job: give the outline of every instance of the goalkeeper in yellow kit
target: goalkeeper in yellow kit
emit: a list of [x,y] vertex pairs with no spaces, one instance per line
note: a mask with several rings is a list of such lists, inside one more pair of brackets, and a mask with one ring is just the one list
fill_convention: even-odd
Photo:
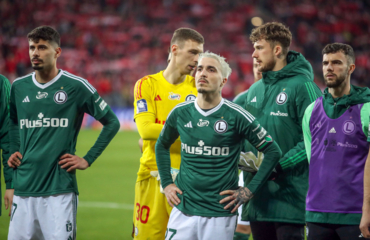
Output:
[[[156,141],[171,110],[178,104],[185,101],[195,99],[197,95],[194,78],[189,75],[197,66],[199,54],[203,51],[204,37],[193,29],[185,28],[180,28],[175,31],[172,38],[170,49],[171,59],[166,69],[155,74],[146,76],[136,82],[134,93],[135,98],[134,103],[135,111],[134,118],[140,135],[143,140],[143,152],[140,162],[140,166],[135,188],[135,202],[133,218],[133,236],[135,240],[160,239],[164,239],[170,213],[172,209],[167,202],[165,195],[160,192],[160,177],[158,174],[155,155],[155,147]],[[172,146],[170,150],[171,164],[171,171],[174,177],[179,170],[181,158],[181,143],[179,139]]]

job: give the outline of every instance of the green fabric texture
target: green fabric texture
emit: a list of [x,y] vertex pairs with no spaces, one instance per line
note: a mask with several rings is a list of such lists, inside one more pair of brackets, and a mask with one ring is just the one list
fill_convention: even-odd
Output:
[[90,166],[101,154],[119,130],[120,128],[120,123],[117,117],[111,109],[110,108],[107,112],[99,121],[103,126],[103,128],[98,138],[93,146],[83,158],[88,162]]
[[233,102],[241,106],[243,106],[244,103],[247,95],[248,94],[248,90],[246,90],[240,93],[236,96],[235,97],[233,100]]
[[335,119],[341,116],[349,107],[350,106],[358,104],[370,102],[370,89],[366,87],[359,87],[352,85],[351,86],[350,93],[349,95],[345,95],[339,98],[333,98],[331,94],[329,92],[327,87],[324,91],[323,100],[323,105],[325,112],[329,118],[334,119]]
[[250,236],[249,234],[240,233],[238,232],[234,232],[233,240],[248,240]]
[[323,223],[337,224],[350,225],[359,225],[361,220],[362,214],[350,214],[336,213],[316,212],[306,211],[306,221],[308,222]]
[[[313,71],[309,62],[299,53],[290,50],[287,57],[287,65],[282,69],[275,72],[271,71],[262,73],[263,79],[253,84],[245,96],[243,107],[255,116],[258,121],[271,135],[282,150],[283,156],[279,161],[282,171],[274,181],[268,181],[244,208],[242,216],[242,220],[247,221],[263,221],[284,222],[301,224],[305,224],[305,200],[308,187],[308,165],[303,138],[302,125],[302,121],[304,113],[308,105],[322,95],[321,91],[313,81],[314,77]],[[249,182],[252,177],[248,172],[245,176],[245,185]],[[249,151],[255,151],[254,149],[248,148]]]
[[[3,172],[6,185],[6,189],[13,189],[12,182],[13,169],[8,166],[7,161],[10,156],[9,147],[8,125],[9,123],[9,106],[10,84],[7,78],[0,74],[0,149],[2,150],[2,154]],[[2,204],[1,187],[0,185],[0,207]],[[1,163],[0,165],[0,177],[1,175]],[[0,217],[1,215],[1,207],[0,208]]]
[[[326,87],[324,91],[323,100],[323,107],[327,116],[332,119],[337,119],[351,106],[364,103],[364,104],[361,110],[361,120],[363,132],[368,138],[368,143],[370,140],[368,133],[370,108],[370,89],[366,87],[360,87],[352,85],[351,84],[350,95],[345,95],[339,98],[333,98]],[[336,224],[356,225],[360,223],[361,218],[361,214],[352,214],[332,213],[320,212],[306,211],[306,222],[312,222]],[[315,103],[312,103],[307,109],[305,113],[302,126],[305,138],[305,142],[308,159],[310,163],[311,151],[311,133],[309,125]]]
[[310,162],[311,154],[311,147],[312,139],[311,132],[309,126],[310,120],[314,106],[315,106],[315,102],[312,102],[307,108],[305,112],[304,117],[302,122],[302,126],[304,137],[305,148],[307,156],[308,162],[308,163]]

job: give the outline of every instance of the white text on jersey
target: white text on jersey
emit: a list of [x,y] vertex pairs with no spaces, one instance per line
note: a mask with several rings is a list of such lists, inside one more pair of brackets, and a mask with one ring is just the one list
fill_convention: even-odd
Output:
[[182,148],[182,152],[183,151],[189,154],[201,155],[210,156],[221,156],[219,155],[225,156],[229,155],[229,147],[217,147],[205,146],[199,147],[193,146],[189,146],[185,143],[181,143]]

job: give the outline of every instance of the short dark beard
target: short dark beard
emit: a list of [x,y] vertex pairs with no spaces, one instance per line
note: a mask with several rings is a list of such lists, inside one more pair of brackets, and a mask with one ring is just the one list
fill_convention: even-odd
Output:
[[[324,75],[324,80],[327,87],[330,88],[336,88],[340,86],[341,86],[342,83],[346,80],[347,74],[345,73],[343,74],[338,76],[338,74],[336,80],[333,82],[329,83],[326,77]],[[346,71],[347,73],[348,71],[348,67]]]
[[208,93],[208,91],[204,89],[198,89],[198,91],[197,89],[198,93],[204,94]]
[[265,66],[262,67],[257,70],[260,72],[265,72],[272,71],[274,68],[276,64],[276,60],[272,59],[272,60],[266,63]]
[[35,70],[42,70],[45,68],[42,66],[33,66],[31,67]]

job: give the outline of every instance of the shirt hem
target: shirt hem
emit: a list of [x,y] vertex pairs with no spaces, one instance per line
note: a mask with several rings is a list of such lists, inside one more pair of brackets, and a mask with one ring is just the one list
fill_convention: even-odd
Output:
[[238,212],[227,214],[221,214],[223,213],[218,214],[214,214],[202,213],[198,212],[196,213],[185,210],[178,206],[175,206],[176,208],[184,214],[193,216],[210,217],[231,217],[236,215],[237,213]]
[[303,225],[305,224],[305,220],[301,221],[297,220],[281,219],[265,218],[251,219],[245,218],[243,219],[242,217],[242,221],[259,222],[279,222],[288,223],[299,224],[303,224]]
[[41,193],[27,192],[20,192],[15,190],[14,195],[18,196],[27,197],[34,197],[49,196],[54,195],[67,193],[71,193],[72,192],[77,194],[75,195],[79,195],[79,192],[74,189],[66,189],[68,190],[58,191],[54,191]]
[[326,210],[310,209],[306,209],[306,211],[313,212],[330,213],[345,214],[362,214],[362,211],[340,211]]

